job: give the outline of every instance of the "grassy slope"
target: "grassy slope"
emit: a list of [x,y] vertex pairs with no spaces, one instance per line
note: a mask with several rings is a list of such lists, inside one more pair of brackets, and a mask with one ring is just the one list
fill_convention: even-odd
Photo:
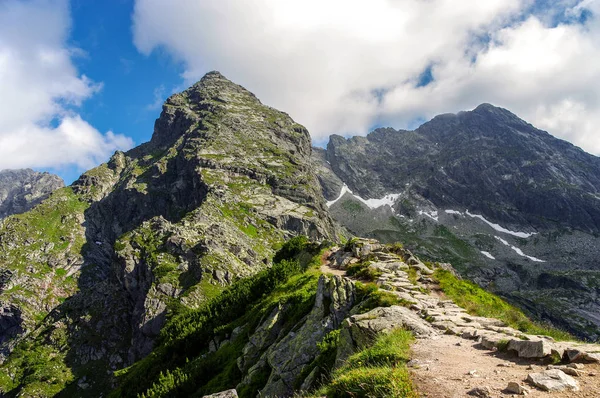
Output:
[[549,326],[531,321],[523,312],[509,304],[497,296],[484,290],[477,285],[471,282],[459,279],[447,270],[437,269],[434,274],[434,278],[438,281],[440,286],[444,293],[458,305],[466,309],[470,314],[479,316],[495,318],[499,319],[505,322],[510,326],[523,332],[530,334],[550,336],[557,340],[574,340],[574,337],[568,333]]
[[409,373],[405,364],[410,358],[410,345],[414,339],[411,333],[405,330],[399,329],[387,335],[381,335],[371,347],[367,347],[351,356],[341,368],[335,370],[331,375],[331,379],[327,382],[316,392],[315,396],[321,396],[325,395],[329,398],[356,397],[403,397],[408,398],[417,397],[409,377]]
[[[283,312],[283,334],[292,329],[313,307],[319,275],[320,256],[325,247],[309,243],[306,238],[298,237],[287,242],[274,258],[275,266],[252,277],[240,280],[199,309],[180,314],[169,321],[162,331],[160,340],[154,352],[132,366],[119,372],[120,386],[110,395],[114,397],[133,397],[200,396],[236,387],[244,376],[238,368],[237,361],[251,334],[276,306],[287,309]],[[317,380],[338,396],[348,396],[344,391],[358,388],[354,382],[361,384],[375,377],[375,384],[366,387],[365,393],[381,392],[382,396],[395,396],[383,392],[410,391],[410,383],[403,364],[406,360],[411,337],[409,332],[400,331],[351,358],[347,366],[333,373],[339,331],[334,331],[318,343],[321,353],[298,379],[304,379],[312,369],[318,366],[319,376]],[[358,310],[364,313],[374,307],[398,304],[371,283],[364,284],[359,283],[357,287],[360,304]],[[240,397],[253,397],[264,387],[270,372],[269,368],[252,374],[251,381],[238,390]],[[231,338],[215,352],[209,352],[208,343],[216,337],[221,340]],[[236,337],[230,337],[237,327]],[[346,373],[353,375],[349,380]]]

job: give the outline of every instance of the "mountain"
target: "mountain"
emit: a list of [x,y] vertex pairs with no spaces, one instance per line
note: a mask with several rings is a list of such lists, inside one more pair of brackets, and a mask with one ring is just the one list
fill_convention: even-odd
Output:
[[[166,99],[150,141],[127,152],[116,152],[108,162],[86,172],[70,186],[57,189],[29,211],[9,216],[0,222],[0,395],[8,397],[143,397],[203,396],[228,390],[219,397],[360,396],[415,396],[424,386],[408,369],[409,364],[448,365],[443,354],[436,363],[412,354],[411,345],[459,351],[461,358],[471,355],[493,371],[513,353],[516,365],[508,373],[491,372],[485,380],[501,391],[507,379],[526,372],[526,365],[586,361],[591,372],[564,366],[529,375],[534,380],[560,375],[564,388],[579,388],[565,372],[579,376],[584,394],[600,387],[591,375],[600,367],[600,346],[578,342],[567,332],[529,320],[523,312],[473,283],[459,278],[450,260],[462,274],[503,295],[542,319],[594,335],[597,328],[583,309],[595,310],[593,292],[584,289],[592,283],[597,249],[595,211],[588,197],[595,195],[595,159],[531,127],[508,112],[488,106],[454,116],[441,116],[413,133],[381,129],[365,138],[333,137],[327,150],[311,148],[309,132],[286,114],[262,104],[252,93],[212,71],[191,87]],[[541,199],[553,192],[554,179],[578,187],[561,191],[561,199],[548,198],[548,206],[525,204],[512,179],[529,182],[530,168],[522,164],[509,177],[491,172],[509,170],[521,155],[496,155],[496,148],[506,149],[516,137],[523,140],[515,148],[537,161],[535,186]],[[348,229],[395,243],[348,236]],[[434,370],[441,380],[457,380],[457,376]],[[562,296],[572,313],[559,313]],[[538,144],[524,150],[530,140]]]
[[399,131],[389,128],[377,129],[365,137],[344,138],[332,135],[326,150],[316,151],[313,157],[318,166],[322,186],[334,218],[356,235],[373,237],[390,242],[400,240],[420,255],[439,261],[450,261],[467,277],[500,294],[538,317],[570,330],[585,339],[600,339],[600,297],[600,159],[525,122],[507,110],[483,103],[472,111],[437,116],[413,131]]
[[52,396],[60,391],[70,397],[81,394],[79,383],[86,387],[86,396],[97,396],[108,390],[114,381],[112,371],[130,365],[150,352],[165,321],[179,312],[201,305],[237,279],[250,276],[268,267],[276,250],[289,238],[302,234],[314,240],[337,240],[339,231],[327,211],[311,161],[311,143],[308,131],[285,114],[262,104],[254,95],[214,71],[184,92],[171,96],[164,105],[150,141],[125,153],[117,151],[108,162],[85,173],[69,187],[58,189],[31,211],[6,218],[0,227],[0,347],[3,363],[2,390],[10,396]]
[[17,214],[26,212],[45,199],[55,190],[64,187],[64,183],[60,177],[46,172],[37,172],[30,169],[19,169],[15,170],[0,170],[0,220],[13,214]]

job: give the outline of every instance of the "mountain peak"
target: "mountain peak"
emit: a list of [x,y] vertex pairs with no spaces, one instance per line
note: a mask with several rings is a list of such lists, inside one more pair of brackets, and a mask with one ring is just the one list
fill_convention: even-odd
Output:
[[462,112],[458,114],[478,115],[492,118],[500,122],[509,123],[527,124],[528,123],[512,112],[504,108],[493,105],[489,103],[482,103],[470,112]]

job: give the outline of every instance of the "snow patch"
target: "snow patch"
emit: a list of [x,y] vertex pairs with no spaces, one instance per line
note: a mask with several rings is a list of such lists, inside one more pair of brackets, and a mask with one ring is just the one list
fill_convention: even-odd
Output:
[[400,196],[400,194],[386,194],[383,198],[377,199],[364,199],[357,195],[353,194],[346,184],[343,184],[340,194],[335,200],[329,201],[326,203],[327,207],[330,207],[338,201],[347,193],[349,193],[357,199],[363,203],[371,209],[375,209],[387,205],[392,206]]
[[529,238],[537,233],[531,233],[519,232],[511,231],[497,224],[491,222],[486,219],[481,215],[470,213],[467,209],[466,214],[473,218],[477,218],[481,220],[497,231],[518,237],[523,238]]
[[427,216],[437,222],[439,221],[438,211],[430,211],[430,212],[419,210],[418,213],[419,215],[423,215]]
[[481,251],[482,254],[490,259],[495,260],[495,256],[494,258],[489,252],[485,251]]
[[379,199],[371,199],[365,200],[355,195],[356,198],[360,200],[372,209],[378,208],[387,205],[392,206],[400,196],[400,194],[386,194],[383,198]]
[[464,214],[459,211],[448,209],[449,210],[445,210],[445,213],[449,214],[462,215]]
[[346,184],[343,184],[341,191],[338,197],[335,199],[331,201],[328,201],[326,204],[327,207],[330,207],[342,198],[345,194],[345,193],[349,193],[352,194],[352,191],[348,188]]
[[527,258],[535,262],[545,262],[547,261],[543,260],[524,254],[522,250],[519,248],[511,245],[505,240],[499,237],[495,236],[495,238],[505,245],[509,247],[519,255]]

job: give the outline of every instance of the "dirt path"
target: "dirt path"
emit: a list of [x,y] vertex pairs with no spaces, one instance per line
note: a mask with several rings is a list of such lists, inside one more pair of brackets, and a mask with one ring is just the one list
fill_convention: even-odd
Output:
[[[409,317],[394,320],[395,324],[414,329],[417,338],[413,346],[409,365],[415,386],[421,397],[447,398],[470,397],[469,392],[475,388],[487,388],[489,393],[477,396],[491,398],[520,396],[506,391],[509,382],[514,382],[527,389],[531,397],[582,398],[600,397],[600,345],[585,344],[576,342],[556,342],[542,336],[528,335],[514,329],[495,319],[471,315],[447,298],[430,277],[433,271],[407,251],[403,253],[386,251],[375,241],[363,240],[358,255],[335,247],[321,256],[321,271],[326,274],[345,276],[345,265],[360,261],[362,256],[368,255],[369,267],[378,270],[380,274],[374,283],[405,302],[411,303],[410,308],[422,324]],[[560,356],[569,354],[594,363],[585,363],[574,377],[580,391],[545,392],[534,387],[525,382],[529,374],[545,372],[550,362],[550,349]],[[409,278],[408,269],[416,270],[417,280]],[[497,352],[501,344],[511,352]],[[574,369],[564,369],[568,374]]]
[[[413,380],[421,397],[450,398],[461,398],[468,397],[467,392],[476,387],[490,387],[492,391],[492,397],[511,397],[515,395],[503,391],[511,381],[516,382],[530,389],[528,396],[534,397],[577,398],[600,397],[600,366],[596,364],[585,365],[582,376],[577,378],[581,388],[578,392],[567,391],[550,393],[537,390],[529,386],[524,381],[529,373],[545,369],[547,363],[542,361],[529,361],[483,349],[477,347],[478,343],[450,335],[443,335],[432,339],[417,340],[412,348],[412,357],[416,363],[411,371]],[[529,365],[533,366],[536,370],[528,369]]]
[[321,264],[320,269],[322,273],[340,276],[346,276],[346,271],[342,269],[336,268],[332,268],[330,265],[330,261],[328,260],[332,252],[332,250],[326,250],[321,257]]

